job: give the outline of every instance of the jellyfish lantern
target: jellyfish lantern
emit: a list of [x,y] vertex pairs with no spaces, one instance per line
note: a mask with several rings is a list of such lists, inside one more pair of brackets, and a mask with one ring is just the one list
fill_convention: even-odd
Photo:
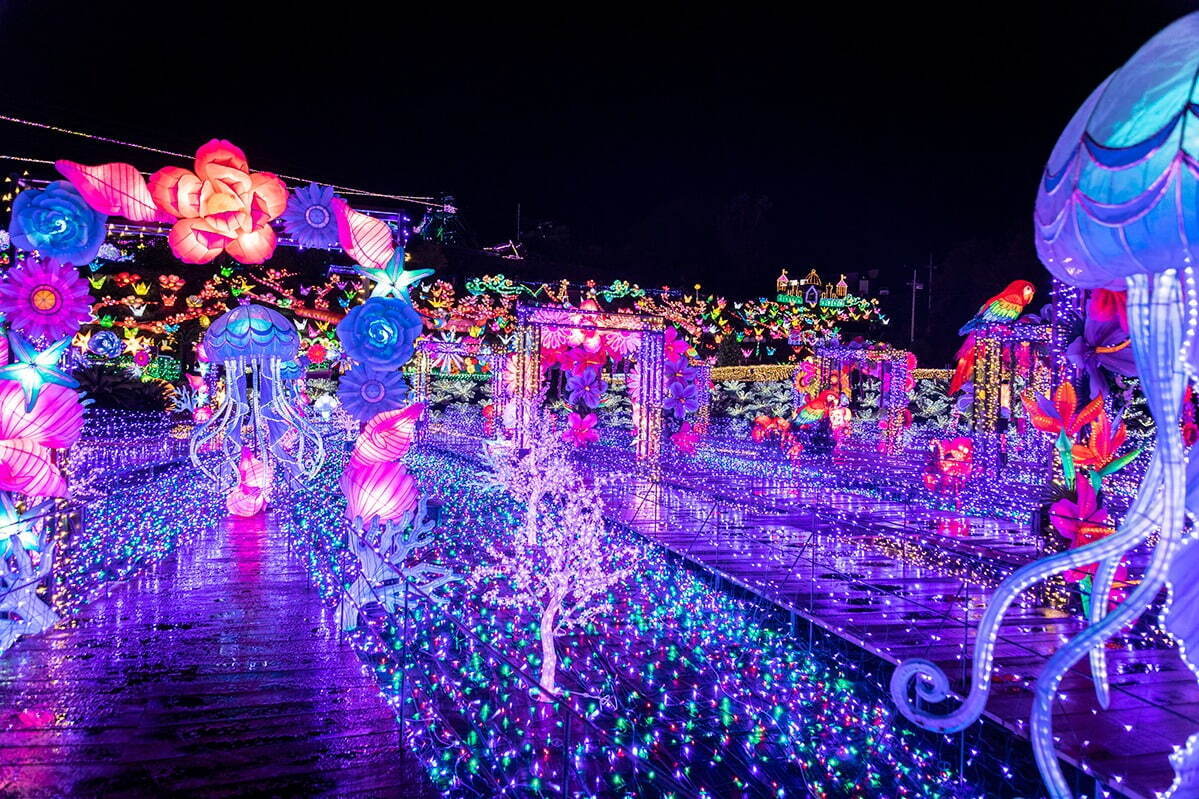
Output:
[[[224,490],[238,483],[238,465],[246,451],[261,460],[271,472],[280,467],[299,480],[314,477],[325,459],[323,439],[298,410],[299,398],[295,380],[300,372],[291,367],[299,351],[299,338],[293,324],[275,310],[253,304],[236,307],[211,322],[202,345],[209,360],[223,367],[226,388],[223,401],[214,414],[194,431],[190,443],[191,461]],[[217,457],[206,455],[215,449]]]
[[[1187,457],[1180,434],[1180,410],[1187,381],[1194,378],[1195,330],[1199,315],[1193,266],[1199,235],[1199,13],[1190,13],[1158,33],[1090,95],[1068,124],[1052,152],[1037,191],[1034,218],[1037,252],[1051,274],[1079,288],[1126,288],[1132,352],[1155,424],[1156,447],[1135,501],[1116,532],[1096,542],[1025,565],[999,586],[980,621],[969,690],[958,707],[942,714],[913,702],[939,703],[950,695],[947,675],[929,660],[907,660],[896,669],[891,684],[892,695],[902,713],[925,728],[943,732],[960,731],[979,717],[987,699],[997,633],[1003,615],[1020,592],[1060,572],[1098,562],[1087,628],[1062,645],[1047,663],[1035,686],[1030,735],[1039,769],[1052,798],[1071,796],[1053,748],[1052,706],[1064,674],[1082,657],[1089,657],[1098,700],[1106,708],[1109,698],[1104,643],[1145,611],[1168,582],[1180,583],[1178,570],[1193,556],[1179,558],[1182,547],[1187,500]],[[1126,553],[1146,541],[1154,530],[1161,531],[1140,584],[1113,608],[1109,602],[1117,568]],[[1179,627],[1195,630],[1196,608],[1178,609]]]

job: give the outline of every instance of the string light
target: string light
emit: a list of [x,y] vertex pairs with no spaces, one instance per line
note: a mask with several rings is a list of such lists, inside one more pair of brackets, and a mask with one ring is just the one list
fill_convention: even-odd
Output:
[[[87,139],[191,161],[195,156],[150,146],[85,132],[50,124],[27,120],[7,115],[0,115],[0,120],[33,128]],[[433,198],[379,193],[332,184],[322,184],[331,186],[336,190],[346,194],[392,200],[436,208],[445,208],[444,203],[437,201]],[[277,172],[279,177],[305,184],[315,182],[308,179]],[[2,156],[13,160],[52,165],[53,161],[40,161],[20,157]]]

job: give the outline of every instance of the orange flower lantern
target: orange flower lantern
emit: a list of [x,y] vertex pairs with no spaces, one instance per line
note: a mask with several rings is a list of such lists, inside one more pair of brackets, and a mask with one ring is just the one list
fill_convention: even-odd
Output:
[[273,174],[263,172],[251,173],[244,152],[228,141],[213,139],[197,150],[194,172],[178,167],[166,167],[155,172],[149,180],[150,193],[160,209],[177,219],[168,238],[172,251],[184,263],[201,264],[210,262],[223,251],[243,264],[261,264],[273,254],[276,244],[276,236],[269,223],[284,212],[287,204],[287,191],[282,181]]

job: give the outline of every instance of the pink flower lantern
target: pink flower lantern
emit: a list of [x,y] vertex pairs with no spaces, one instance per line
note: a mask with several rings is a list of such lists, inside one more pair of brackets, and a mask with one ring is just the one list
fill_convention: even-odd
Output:
[[584,416],[571,412],[568,417],[567,428],[562,435],[563,439],[577,447],[582,447],[590,443],[598,441],[599,437],[595,429],[598,419],[594,413],[589,413]]
[[159,209],[177,219],[168,238],[172,251],[182,262],[193,264],[209,263],[223,251],[245,265],[262,263],[273,254],[277,238],[269,223],[287,208],[287,191],[282,181],[272,173],[251,173],[244,152],[228,141],[213,139],[197,150],[194,172],[177,167],[165,167],[152,174],[149,183],[150,192]]

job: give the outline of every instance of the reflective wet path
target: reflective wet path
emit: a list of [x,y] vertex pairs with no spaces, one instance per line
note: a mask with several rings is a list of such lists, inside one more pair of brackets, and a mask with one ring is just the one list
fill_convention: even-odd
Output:
[[[968,663],[975,646],[977,625],[997,584],[1015,568],[1041,554],[1026,534],[998,521],[908,507],[903,504],[830,491],[816,492],[782,479],[674,471],[660,481],[638,480],[627,474],[602,482],[609,515],[688,560],[893,663],[918,656],[938,664],[959,696],[969,689]],[[1199,729],[1199,686],[1176,650],[1145,624],[1115,637],[1105,650],[1112,688],[1111,711],[1098,704],[1085,660],[1063,678],[1054,711],[1054,731],[1060,755],[1130,796],[1149,798],[1169,787],[1174,775],[1167,756]],[[1006,615],[997,632],[994,672],[986,716],[1022,736],[1026,734],[1036,676],[1065,639],[1083,628],[1063,582],[1052,595],[1025,594]]]
[[47,634],[21,641],[0,660],[0,796],[245,796],[432,796],[419,766],[401,752],[396,720],[351,646],[338,638],[332,615],[309,584],[303,564],[269,520],[261,518],[226,524],[195,539]]

